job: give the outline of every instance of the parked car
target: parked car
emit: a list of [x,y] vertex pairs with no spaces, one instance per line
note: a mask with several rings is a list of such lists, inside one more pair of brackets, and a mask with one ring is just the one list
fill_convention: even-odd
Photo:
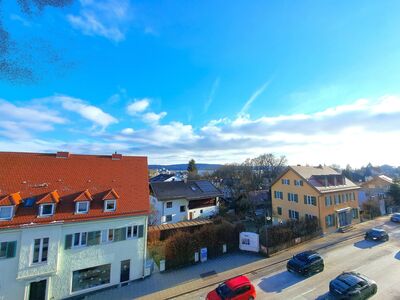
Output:
[[329,288],[330,294],[336,299],[347,299],[351,300],[355,299],[360,300],[367,299],[373,295],[377,293],[377,286],[376,282],[359,273],[353,272],[344,272],[329,283]]
[[287,266],[287,270],[290,272],[295,272],[305,276],[309,276],[316,273],[324,271],[324,263],[323,259],[317,252],[313,251],[305,251],[294,256],[288,261]]
[[373,229],[368,230],[365,235],[365,240],[382,241],[388,241],[389,239],[388,233],[383,229],[375,228],[371,228]]
[[400,213],[394,213],[393,215],[392,213],[391,220],[393,222],[400,222]]
[[250,280],[244,275],[232,278],[219,285],[216,289],[208,293],[206,300],[252,300],[256,298],[256,291]]

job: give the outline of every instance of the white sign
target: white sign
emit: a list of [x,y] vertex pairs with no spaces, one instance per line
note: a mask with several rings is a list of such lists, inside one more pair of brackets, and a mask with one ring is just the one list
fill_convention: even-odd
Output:
[[259,235],[255,233],[251,232],[242,232],[240,233],[239,246],[240,250],[255,252],[259,252]]

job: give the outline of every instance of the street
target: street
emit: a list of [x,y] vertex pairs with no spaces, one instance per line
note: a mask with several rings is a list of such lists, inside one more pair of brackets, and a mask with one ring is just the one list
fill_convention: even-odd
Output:
[[[256,288],[257,292],[257,299],[330,299],[328,291],[329,281],[337,276],[343,271],[348,271],[353,270],[361,273],[376,281],[378,286],[378,293],[371,299],[400,299],[400,226],[389,221],[381,227],[389,232],[390,240],[384,243],[376,242],[364,241],[363,237],[357,237],[329,248],[319,251],[323,256],[325,263],[325,269],[323,272],[307,278],[286,271],[286,261],[264,269],[246,274],[250,279]],[[217,286],[212,286],[179,297],[174,299],[205,299],[208,292]]]

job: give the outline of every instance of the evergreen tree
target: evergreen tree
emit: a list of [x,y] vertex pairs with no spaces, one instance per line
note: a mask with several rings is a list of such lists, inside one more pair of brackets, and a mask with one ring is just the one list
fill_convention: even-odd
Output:
[[198,171],[196,163],[194,159],[191,159],[188,164],[187,170],[189,174],[189,179],[195,179],[197,177],[198,173]]

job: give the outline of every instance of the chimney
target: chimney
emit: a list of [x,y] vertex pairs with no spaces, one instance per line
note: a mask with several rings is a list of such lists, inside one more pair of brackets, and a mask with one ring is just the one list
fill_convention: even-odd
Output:
[[70,154],[69,152],[62,152],[60,151],[56,153],[56,158],[69,158]]
[[122,158],[122,154],[117,154],[117,153],[116,151],[113,155],[112,153],[112,160],[121,160]]

